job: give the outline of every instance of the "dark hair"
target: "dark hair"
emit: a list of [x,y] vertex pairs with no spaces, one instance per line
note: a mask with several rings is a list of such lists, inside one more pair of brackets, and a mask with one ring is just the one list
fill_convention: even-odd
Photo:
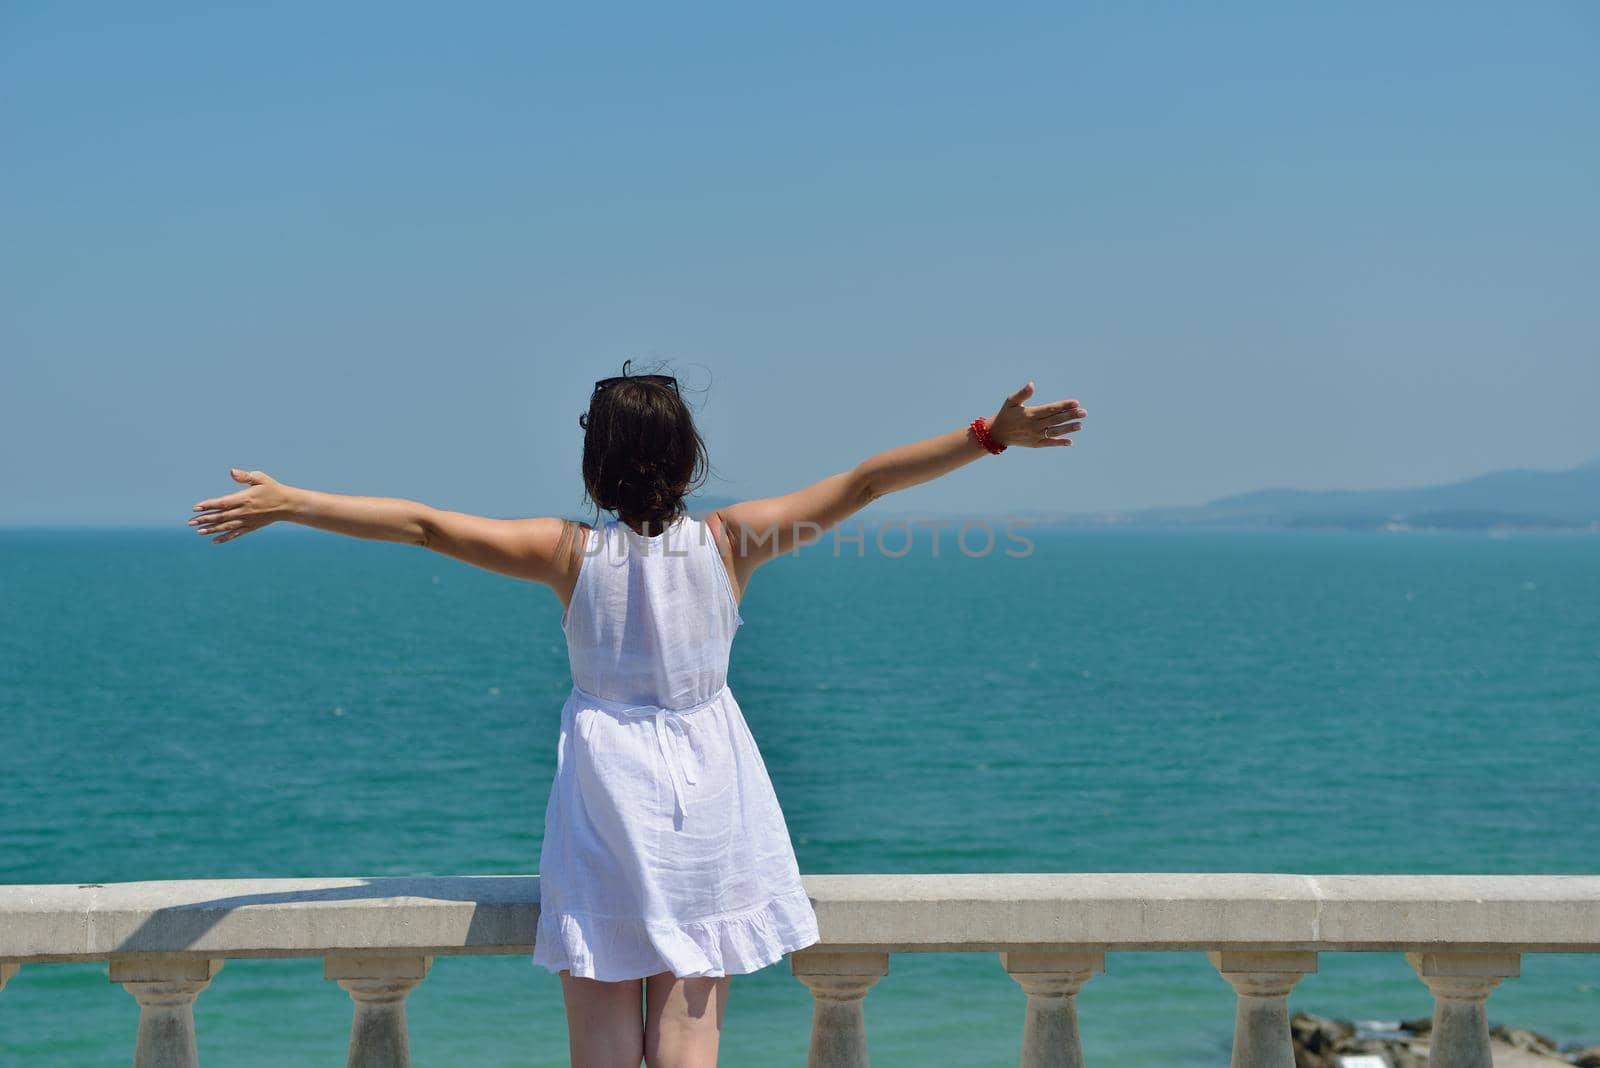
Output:
[[623,523],[640,526],[646,535],[661,532],[672,518],[687,511],[683,498],[703,483],[710,469],[707,452],[690,410],[675,385],[629,374],[629,361],[624,362],[621,380],[596,390],[579,424],[585,431],[582,470],[586,493],[597,508],[615,513]]

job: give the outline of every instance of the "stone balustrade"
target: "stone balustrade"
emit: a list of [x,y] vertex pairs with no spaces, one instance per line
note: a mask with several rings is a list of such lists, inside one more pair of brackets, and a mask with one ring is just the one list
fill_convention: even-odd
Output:
[[[1233,1068],[1294,1068],[1285,996],[1325,952],[1400,952],[1436,999],[1430,1061],[1438,1068],[1491,1068],[1485,1001],[1498,982],[1518,975],[1521,953],[1600,952],[1600,876],[1353,875],[1110,873],[1100,874],[820,875],[804,879],[819,918],[822,942],[790,957],[792,971],[816,999],[809,1062],[815,1068],[868,1065],[865,996],[888,972],[891,954],[911,952],[990,952],[1022,989],[1023,1068],[1082,1066],[1075,995],[1105,967],[1105,955],[1128,951],[1204,952],[1237,996]],[[0,885],[0,993],[20,967],[67,961],[108,961],[111,981],[126,988],[141,1005],[134,1068],[172,1068],[197,1065],[192,1006],[230,958],[315,957],[354,1001],[348,1065],[369,1068],[409,1064],[404,998],[426,976],[433,956],[453,954],[531,954],[538,913],[538,879],[533,876],[150,882],[95,885]]]

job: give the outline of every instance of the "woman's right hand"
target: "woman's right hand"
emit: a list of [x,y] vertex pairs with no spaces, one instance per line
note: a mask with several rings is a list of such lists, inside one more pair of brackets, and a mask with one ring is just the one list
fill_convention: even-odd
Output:
[[1029,407],[1024,402],[1034,393],[1034,384],[1030,382],[1007,398],[996,415],[988,424],[989,436],[1000,444],[1034,448],[1054,446],[1069,446],[1073,443],[1066,435],[1082,430],[1081,421],[1087,414],[1076,399],[1067,399]]
[[221,497],[198,502],[193,511],[200,513],[187,522],[201,535],[213,535],[214,544],[222,543],[286,517],[290,511],[293,489],[278,482],[263,472],[230,469],[230,475],[235,481],[247,484],[249,488]]

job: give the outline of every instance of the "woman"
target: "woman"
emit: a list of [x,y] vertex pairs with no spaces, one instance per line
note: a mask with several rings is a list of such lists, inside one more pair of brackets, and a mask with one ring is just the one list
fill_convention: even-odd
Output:
[[741,598],[758,566],[825,532],[879,496],[932,479],[1010,446],[1066,446],[1086,413],[1074,399],[1028,407],[1032,382],[1008,397],[994,416],[881,454],[792,494],[732,504],[696,521],[687,515],[684,498],[706,477],[706,450],[672,377],[624,375],[597,381],[585,416],[582,474],[589,499],[615,519],[586,525],[557,518],[502,520],[440,510],[410,500],[334,495],[283,485],[259,471],[231,471],[247,489],[196,504],[190,524],[219,545],[280,519],[361,538],[412,543],[489,570],[550,585],[561,601],[574,687],[565,703],[539,866],[541,907],[533,961],[562,976],[572,1063],[582,1068],[714,1065],[730,976],[755,971],[820,940],[778,800],[725,676]]

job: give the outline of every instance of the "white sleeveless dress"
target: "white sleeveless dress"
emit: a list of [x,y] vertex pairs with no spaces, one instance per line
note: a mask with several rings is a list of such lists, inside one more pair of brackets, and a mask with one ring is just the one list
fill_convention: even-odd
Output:
[[657,537],[645,538],[615,519],[591,530],[573,595],[564,622],[574,687],[563,707],[555,775],[547,807],[539,866],[541,907],[532,962],[553,971],[606,981],[635,979],[667,971],[679,977],[732,975],[753,972],[819,940],[816,916],[802,885],[785,820],[761,756],[726,680],[731,642],[742,621],[722,558],[705,523],[682,516]]

